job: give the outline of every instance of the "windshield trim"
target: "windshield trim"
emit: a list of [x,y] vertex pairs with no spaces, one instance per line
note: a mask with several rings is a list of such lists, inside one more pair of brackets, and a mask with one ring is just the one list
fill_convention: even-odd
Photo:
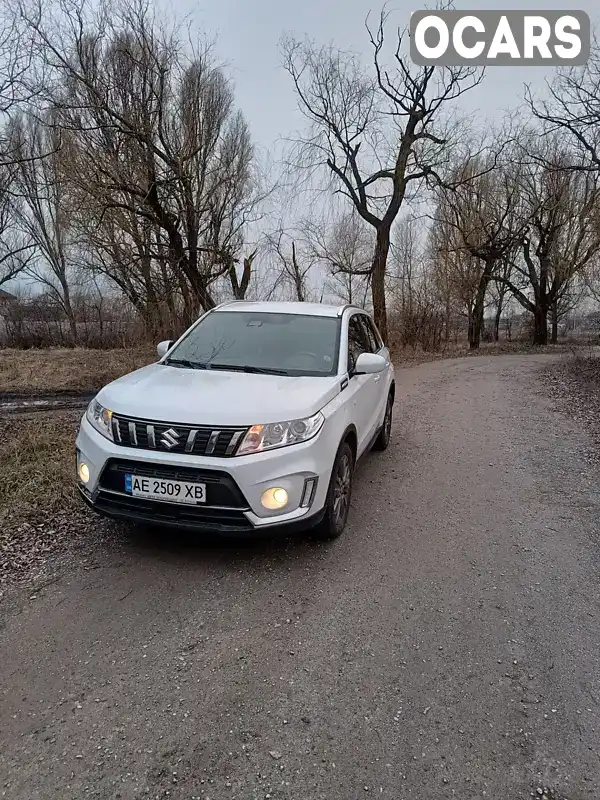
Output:
[[262,310],[254,312],[246,311],[235,311],[216,308],[205,312],[177,341],[158,363],[164,364],[168,358],[177,358],[176,354],[178,350],[208,316],[215,314],[246,314],[250,313],[263,314],[270,314],[307,319],[321,319],[325,318],[334,320],[336,324],[336,331],[334,349],[335,355],[330,372],[303,370],[288,370],[288,374],[278,377],[315,377],[330,378],[339,374],[340,356],[340,348],[343,316],[334,317],[329,315],[323,315]]

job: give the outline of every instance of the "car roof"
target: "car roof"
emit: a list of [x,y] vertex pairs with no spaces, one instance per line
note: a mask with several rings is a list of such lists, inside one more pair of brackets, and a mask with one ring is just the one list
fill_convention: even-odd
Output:
[[347,310],[352,310],[364,312],[364,309],[347,305],[332,305],[328,304],[294,301],[230,301],[219,306],[213,311],[224,312],[252,312],[307,315],[326,317],[339,317]]

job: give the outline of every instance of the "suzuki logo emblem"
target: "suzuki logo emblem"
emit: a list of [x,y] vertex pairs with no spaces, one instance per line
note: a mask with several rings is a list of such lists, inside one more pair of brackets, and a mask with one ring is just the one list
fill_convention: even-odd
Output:
[[177,431],[171,428],[161,434],[160,443],[166,448],[170,450],[177,446],[179,443],[180,435]]

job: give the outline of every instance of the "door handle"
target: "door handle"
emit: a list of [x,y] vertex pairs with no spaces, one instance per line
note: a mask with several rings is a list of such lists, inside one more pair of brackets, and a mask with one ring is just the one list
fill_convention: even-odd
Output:
[[379,381],[381,376],[377,375],[379,376],[375,376],[374,381],[374,382],[378,382]]

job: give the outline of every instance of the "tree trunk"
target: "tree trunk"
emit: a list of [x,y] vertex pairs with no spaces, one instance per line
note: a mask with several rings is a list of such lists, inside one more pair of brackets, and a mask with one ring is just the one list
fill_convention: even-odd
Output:
[[185,270],[188,279],[190,292],[194,307],[193,312],[194,317],[215,307],[216,303],[209,289],[209,282],[206,276],[196,271]]
[[557,344],[558,336],[558,303],[559,302],[555,301],[552,306],[551,311],[551,341],[552,345]]
[[468,312],[468,340],[470,344],[473,334],[473,307],[469,305]]
[[174,316],[170,323],[172,327],[175,323],[179,323],[183,325],[184,329],[190,326],[194,320],[194,308],[192,296],[187,278],[182,271],[178,273],[175,273],[178,281],[182,299],[183,301],[182,320],[176,320]]
[[172,320],[174,319],[176,312],[176,304],[175,306],[176,293],[174,290],[172,278],[168,271],[166,261],[162,258],[159,262],[161,273],[161,293],[164,298],[168,311],[168,325],[172,324]]
[[377,235],[372,264],[372,276],[371,285],[373,308],[375,323],[386,346],[389,344],[388,338],[387,315],[385,289],[385,281],[387,262],[390,244],[390,234],[388,226],[381,226],[377,231]]
[[69,316],[69,323],[70,327],[71,339],[73,346],[76,347],[78,343],[78,334],[77,323],[74,315],[71,309]]
[[244,300],[250,281],[253,261],[257,252],[255,251],[243,259],[243,269],[241,281],[239,280],[237,275],[236,264],[233,260],[229,269],[229,276],[233,294],[236,300]]
[[295,242],[292,241],[291,249],[292,255],[292,271],[291,276],[293,281],[296,298],[297,301],[301,302],[305,302],[306,298],[306,289],[305,285],[304,274],[302,273],[297,260]]
[[194,288],[196,297],[202,311],[203,312],[207,311],[215,307],[216,303],[209,289],[207,282],[201,279]]
[[449,293],[446,293],[445,312],[445,345],[447,346],[449,342],[450,338],[450,328],[451,306],[450,297]]
[[504,304],[505,292],[501,287],[498,293],[498,303],[497,307],[494,321],[494,325],[493,338],[494,342],[499,342],[499,333],[502,315],[503,308]]
[[301,302],[305,302],[305,295],[303,281],[301,276],[297,272],[294,276],[294,283],[296,298],[297,301]]
[[534,345],[543,346],[547,345],[548,341],[547,310],[546,305],[538,303],[536,306],[534,314],[534,330],[533,343]]
[[71,301],[70,288],[66,279],[66,275],[64,272],[59,279],[60,281],[62,292],[62,304],[68,321],[70,332],[71,346],[76,347],[78,343],[78,334],[76,318]]
[[494,322],[493,337],[493,341],[497,343],[499,340],[499,331],[501,319],[501,315],[502,311],[500,304],[496,311]]
[[477,291],[471,319],[469,327],[469,345],[471,350],[475,350],[479,349],[483,329],[486,291],[490,279],[486,271],[481,277]]

